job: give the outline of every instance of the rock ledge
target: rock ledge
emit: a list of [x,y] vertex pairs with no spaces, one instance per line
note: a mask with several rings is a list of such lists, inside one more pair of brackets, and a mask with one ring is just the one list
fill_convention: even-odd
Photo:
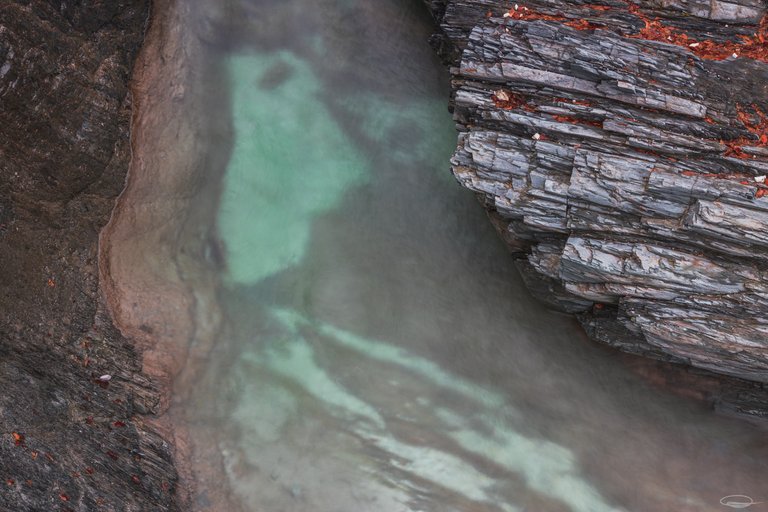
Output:
[[584,4],[557,0],[519,4],[494,0],[457,1],[426,1],[442,31],[431,40],[451,67],[453,89],[452,106],[460,136],[452,162],[455,178],[481,198],[494,223],[516,256],[517,264],[535,297],[560,310],[577,314],[591,337],[625,351],[727,375],[737,392],[729,398],[728,409],[768,416],[768,235],[765,228],[768,221],[768,65],[766,7],[759,1],[655,4],[615,2]]

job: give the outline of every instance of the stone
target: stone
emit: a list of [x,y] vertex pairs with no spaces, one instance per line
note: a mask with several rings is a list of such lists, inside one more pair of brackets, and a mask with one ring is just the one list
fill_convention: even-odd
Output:
[[177,478],[168,441],[143,415],[158,413],[162,390],[143,373],[139,352],[113,324],[100,297],[97,260],[99,230],[108,222],[116,197],[123,189],[130,156],[129,125],[132,105],[128,85],[149,14],[149,0],[94,2],[53,2],[45,0],[13,0],[0,4],[0,166],[3,178],[0,182],[0,458],[1,483],[0,510],[19,512],[54,510],[83,512],[104,509],[132,511],[177,511]]
[[[765,5],[758,1],[718,2],[680,1],[585,4],[561,0],[535,1],[514,12],[508,3],[495,0],[426,1],[440,27],[437,48],[451,68],[453,92],[450,105],[460,134],[451,165],[458,182],[478,195],[515,257],[519,271],[534,295],[551,307],[576,314],[592,338],[625,351],[719,374],[739,392],[721,393],[719,409],[764,417],[768,411],[766,351],[768,344],[768,286],[766,261],[768,192],[764,178],[768,164],[768,53],[741,51],[768,31]],[[647,27],[655,26],[665,37],[657,37]]]

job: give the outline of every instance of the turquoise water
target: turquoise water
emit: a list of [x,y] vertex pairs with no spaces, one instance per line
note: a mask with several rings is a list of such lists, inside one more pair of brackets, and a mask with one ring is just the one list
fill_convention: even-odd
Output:
[[[313,218],[334,208],[341,199],[345,189],[365,181],[370,173],[366,159],[347,136],[318,97],[320,84],[308,64],[289,52],[284,51],[273,54],[231,56],[228,67],[233,87],[234,123],[237,136],[227,175],[227,185],[223,196],[219,222],[220,232],[227,245],[229,270],[227,277],[232,284],[252,285],[270,276],[300,263],[308,246]],[[268,88],[253,88],[263,77],[275,69],[289,70],[290,74],[280,86]],[[286,109],[291,115],[276,115]]]
[[426,42],[432,28],[420,2],[401,0],[249,2],[229,14],[238,18],[237,44],[223,45],[221,56],[231,90],[234,149],[226,176],[218,222],[228,258],[221,301],[227,319],[224,330],[184,408],[195,452],[199,492],[194,498],[197,509],[279,512],[514,512],[693,511],[724,510],[718,500],[734,493],[768,500],[768,490],[762,476],[768,467],[762,433],[746,424],[715,416],[700,406],[660,390],[630,372],[626,359],[588,342],[572,319],[549,312],[531,300],[477,201],[450,179],[448,160],[457,140],[447,105],[448,79]]

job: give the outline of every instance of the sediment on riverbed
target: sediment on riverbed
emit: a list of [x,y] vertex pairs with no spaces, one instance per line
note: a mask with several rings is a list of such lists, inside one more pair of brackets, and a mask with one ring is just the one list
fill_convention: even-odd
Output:
[[497,0],[453,1],[426,1],[441,28],[432,41],[451,68],[453,90],[451,104],[460,135],[452,166],[459,183],[478,194],[516,258],[518,267],[534,295],[556,309],[576,314],[592,338],[622,350],[727,376],[729,390],[711,398],[720,409],[761,416],[768,416],[768,242],[764,227],[768,218],[768,67],[766,6],[758,1],[668,4],[612,2],[585,4],[555,0],[514,4]]

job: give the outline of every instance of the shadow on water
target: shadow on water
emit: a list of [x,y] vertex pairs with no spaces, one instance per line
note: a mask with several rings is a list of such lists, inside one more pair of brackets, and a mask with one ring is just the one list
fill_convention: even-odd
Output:
[[766,449],[762,432],[652,388],[629,373],[613,352],[587,342],[574,320],[545,310],[527,295],[509,257],[475,200],[448,177],[448,160],[455,143],[454,126],[446,110],[448,81],[426,42],[431,28],[420,2],[401,0],[242,2],[228,4],[211,23],[226,27],[227,40],[217,39],[231,82],[236,136],[219,217],[220,230],[228,249],[228,268],[221,300],[229,321],[184,409],[198,457],[199,509],[210,509],[211,493],[226,491],[242,510],[307,512],[492,511],[721,511],[720,497],[748,493],[756,500],[768,499]]

